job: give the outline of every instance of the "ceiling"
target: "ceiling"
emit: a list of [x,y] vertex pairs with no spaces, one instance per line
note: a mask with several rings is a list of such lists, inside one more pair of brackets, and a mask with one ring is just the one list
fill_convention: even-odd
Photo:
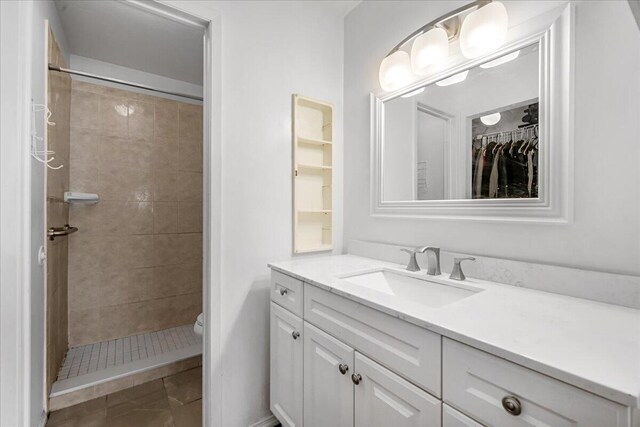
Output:
[[82,56],[202,86],[203,62],[203,28],[169,19],[139,7],[119,1],[90,1],[54,0],[67,41],[70,54]]

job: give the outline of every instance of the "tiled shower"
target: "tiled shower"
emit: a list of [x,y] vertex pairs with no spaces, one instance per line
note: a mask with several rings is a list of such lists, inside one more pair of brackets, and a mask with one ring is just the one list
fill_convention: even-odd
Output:
[[[47,380],[54,409],[127,386],[125,381],[110,381],[111,370],[121,376],[128,363],[140,372],[162,366],[166,375],[174,352],[181,361],[194,355],[193,347],[201,344],[201,339],[193,334],[193,323],[202,309],[202,106],[73,79],[65,74],[49,72],[49,105],[55,125],[49,126],[49,146],[55,150],[63,169],[47,171],[47,227],[57,227],[68,224],[78,228],[78,232],[49,242],[47,274]],[[100,201],[95,204],[66,204],[62,198],[66,191],[98,194]],[[84,397],[76,395],[65,401],[67,389],[80,390],[86,384],[102,384],[101,391],[93,387]],[[65,66],[55,40],[50,34],[50,63]]]

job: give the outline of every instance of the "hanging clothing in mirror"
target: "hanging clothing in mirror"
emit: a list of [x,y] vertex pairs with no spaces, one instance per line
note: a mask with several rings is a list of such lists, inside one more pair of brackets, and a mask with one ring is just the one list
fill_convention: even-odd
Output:
[[[472,119],[471,176],[471,195],[473,199],[538,198],[538,102],[530,102],[516,107],[512,106],[502,111],[494,112]],[[487,118],[492,119],[489,125]],[[498,121],[494,122],[497,116]]]

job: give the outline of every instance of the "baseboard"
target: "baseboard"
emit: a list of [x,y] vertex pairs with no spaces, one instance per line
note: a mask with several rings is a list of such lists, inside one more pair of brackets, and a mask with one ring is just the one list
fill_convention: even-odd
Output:
[[274,415],[270,415],[249,426],[250,427],[273,427],[279,424],[279,422],[275,416]]
[[45,427],[46,424],[48,419],[46,411],[43,411],[41,415],[40,422],[39,420],[38,427]]

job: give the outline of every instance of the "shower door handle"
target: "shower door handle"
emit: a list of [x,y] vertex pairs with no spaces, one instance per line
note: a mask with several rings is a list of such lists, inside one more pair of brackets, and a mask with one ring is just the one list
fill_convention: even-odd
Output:
[[49,240],[53,241],[56,237],[65,236],[74,233],[78,231],[78,227],[72,227],[68,224],[66,224],[62,227],[52,227],[48,228],[47,233]]

